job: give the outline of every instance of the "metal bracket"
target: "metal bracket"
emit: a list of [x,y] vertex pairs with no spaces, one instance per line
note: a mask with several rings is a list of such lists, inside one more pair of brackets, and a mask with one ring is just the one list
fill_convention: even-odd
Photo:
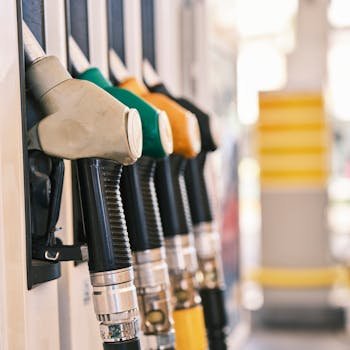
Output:
[[38,260],[54,262],[65,261],[88,261],[88,256],[87,245],[83,244],[84,245],[65,245],[58,243],[52,246],[48,246],[42,243],[33,243],[33,253],[32,257]]

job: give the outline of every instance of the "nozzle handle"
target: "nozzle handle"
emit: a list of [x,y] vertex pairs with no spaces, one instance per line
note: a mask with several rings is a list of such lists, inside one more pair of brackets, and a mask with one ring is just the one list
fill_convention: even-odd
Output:
[[187,193],[184,176],[185,168],[188,160],[181,156],[177,155],[172,155],[169,157],[172,176],[174,193],[178,216],[180,234],[188,234],[192,229],[192,221]]
[[83,211],[83,218],[88,245],[89,255],[89,266],[90,272],[100,272],[120,269],[131,266],[131,254],[124,213],[120,192],[120,181],[122,170],[122,165],[114,161],[96,158],[87,158],[76,161],[77,167],[80,193]]
[[121,183],[121,190],[129,236],[132,251],[135,252],[158,248],[163,245],[163,234],[159,215],[159,211],[153,180],[155,168],[155,161],[150,158],[143,157],[134,165],[125,167],[123,173]]
[[208,194],[204,171],[204,169],[206,158],[206,153],[202,152],[194,159],[188,160],[185,172],[185,179],[189,202],[192,220],[193,224],[197,225],[204,222],[210,222],[213,220],[211,206]]
[[136,164],[124,167],[121,179],[121,193],[123,205],[125,212],[126,224],[132,252],[142,251],[148,249],[148,235],[143,202],[140,187],[140,183]]
[[175,196],[173,186],[172,172],[171,172],[169,156],[157,162],[155,176],[155,184],[159,207],[161,219],[164,235],[166,237],[173,237],[178,234],[180,230],[178,218],[177,208],[175,200]]
[[144,207],[147,226],[148,234],[149,245],[149,249],[159,248],[164,245],[163,240],[163,231],[161,222],[159,209],[155,187],[154,178],[156,165],[156,161],[149,157],[142,157],[137,163],[137,167],[140,180],[141,190]]

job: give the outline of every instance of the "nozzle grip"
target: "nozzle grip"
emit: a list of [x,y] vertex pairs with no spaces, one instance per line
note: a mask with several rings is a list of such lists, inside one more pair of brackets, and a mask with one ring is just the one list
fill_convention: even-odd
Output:
[[127,226],[128,233],[132,252],[142,251],[148,249],[148,234],[147,230],[144,206],[141,193],[139,176],[136,164],[124,167],[121,179],[121,192]]
[[81,199],[82,203],[84,223],[88,245],[89,253],[89,268],[91,272],[100,272],[114,270],[129,267],[131,266],[131,254],[123,208],[120,193],[120,179],[122,171],[122,167],[119,163],[108,160],[96,158],[81,159],[76,162],[77,166]]
[[170,162],[169,157],[157,161],[155,176],[155,184],[159,207],[161,219],[164,235],[166,237],[173,237],[179,234],[180,229],[179,225],[177,209],[174,192],[172,174],[170,166]]
[[202,152],[198,157],[194,159],[188,160],[186,167],[185,174],[185,179],[189,202],[190,210],[193,224],[197,225],[204,222],[209,222],[213,221],[211,207],[208,195],[207,188],[204,171],[204,167],[206,158],[206,153]]
[[132,251],[135,252],[159,248],[163,245],[163,233],[161,224],[158,204],[155,190],[154,177],[156,163],[153,159],[146,157],[142,157],[135,165],[126,167],[124,169],[121,182],[121,190],[123,202],[126,214],[126,218],[131,247]]
[[148,233],[149,247],[148,249],[152,249],[159,248],[164,245],[163,238],[163,231],[161,222],[159,209],[155,187],[154,178],[156,166],[156,162],[152,158],[146,157],[142,157],[137,163],[137,167],[140,181],[142,197],[144,205],[145,214],[147,226]]
[[192,229],[192,222],[188,199],[186,187],[184,177],[185,168],[187,161],[184,157],[177,155],[171,155],[169,159],[170,159],[170,166],[172,174],[173,186],[175,201],[177,208],[179,224],[180,234],[188,234]]
[[104,350],[141,350],[140,342],[139,339],[134,339],[134,340],[116,343],[104,343],[103,346]]

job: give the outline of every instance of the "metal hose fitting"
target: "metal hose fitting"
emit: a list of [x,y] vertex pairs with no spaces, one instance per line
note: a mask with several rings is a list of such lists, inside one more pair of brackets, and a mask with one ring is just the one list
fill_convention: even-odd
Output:
[[199,270],[201,271],[201,275],[200,288],[206,288],[210,289],[217,288],[223,288],[224,284],[223,269],[221,255],[221,245],[219,233],[214,227],[213,223],[209,222],[203,223],[194,226],[195,242],[199,266]]
[[93,297],[94,307],[97,317],[100,322],[100,331],[103,342],[118,342],[131,340],[137,337],[139,329],[138,320],[138,305],[135,286],[133,282],[133,271],[131,267],[123,269],[96,273],[91,273],[90,277],[93,288]]
[[146,344],[148,350],[158,350],[173,349],[175,338],[175,334],[173,328],[173,318],[168,316],[172,314],[171,298],[170,289],[170,283],[167,264],[165,260],[165,249],[162,247],[160,248],[133,253],[133,263],[135,274],[135,283],[137,288],[140,312],[143,316],[143,324],[144,344]]

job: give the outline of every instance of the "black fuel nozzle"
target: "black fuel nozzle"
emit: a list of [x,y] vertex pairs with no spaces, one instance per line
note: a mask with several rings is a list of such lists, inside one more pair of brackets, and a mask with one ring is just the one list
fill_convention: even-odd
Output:
[[126,167],[122,180],[122,195],[125,210],[133,258],[133,266],[135,273],[135,282],[138,293],[139,306],[141,312],[143,337],[140,343],[148,349],[175,349],[175,336],[173,326],[173,317],[172,313],[170,283],[165,253],[163,232],[160,219],[159,210],[154,184],[154,175],[156,163],[155,159],[144,156],[135,165]]
[[[184,176],[186,186],[186,190],[180,190],[183,179],[180,174],[180,181],[173,186],[178,194],[183,193],[184,203],[188,203],[190,211],[191,220],[185,220],[189,215],[180,215],[183,230],[186,230],[192,223],[195,236],[195,243],[201,276],[200,293],[202,300],[209,342],[211,350],[224,350],[228,348],[226,343],[228,322],[225,304],[223,268],[222,266],[220,237],[214,220],[205,177],[205,167],[208,153],[216,150],[218,145],[215,127],[212,117],[186,98],[173,96],[147,61],[144,61],[144,77],[146,85],[150,91],[164,94],[169,97],[194,114],[198,120],[201,136],[202,149],[198,156],[186,161]],[[181,166],[181,160],[173,159],[172,164],[172,171],[178,173]],[[180,212],[186,213],[186,205]],[[178,205],[183,206],[177,199]]]
[[125,340],[132,341],[138,338],[138,309],[136,291],[133,279],[132,259],[123,208],[120,193],[120,179],[123,166],[114,161],[93,158],[81,159],[76,162],[86,235],[89,251],[89,264],[90,276],[93,287],[93,296],[95,311],[100,322],[100,330],[104,343],[117,345]]

